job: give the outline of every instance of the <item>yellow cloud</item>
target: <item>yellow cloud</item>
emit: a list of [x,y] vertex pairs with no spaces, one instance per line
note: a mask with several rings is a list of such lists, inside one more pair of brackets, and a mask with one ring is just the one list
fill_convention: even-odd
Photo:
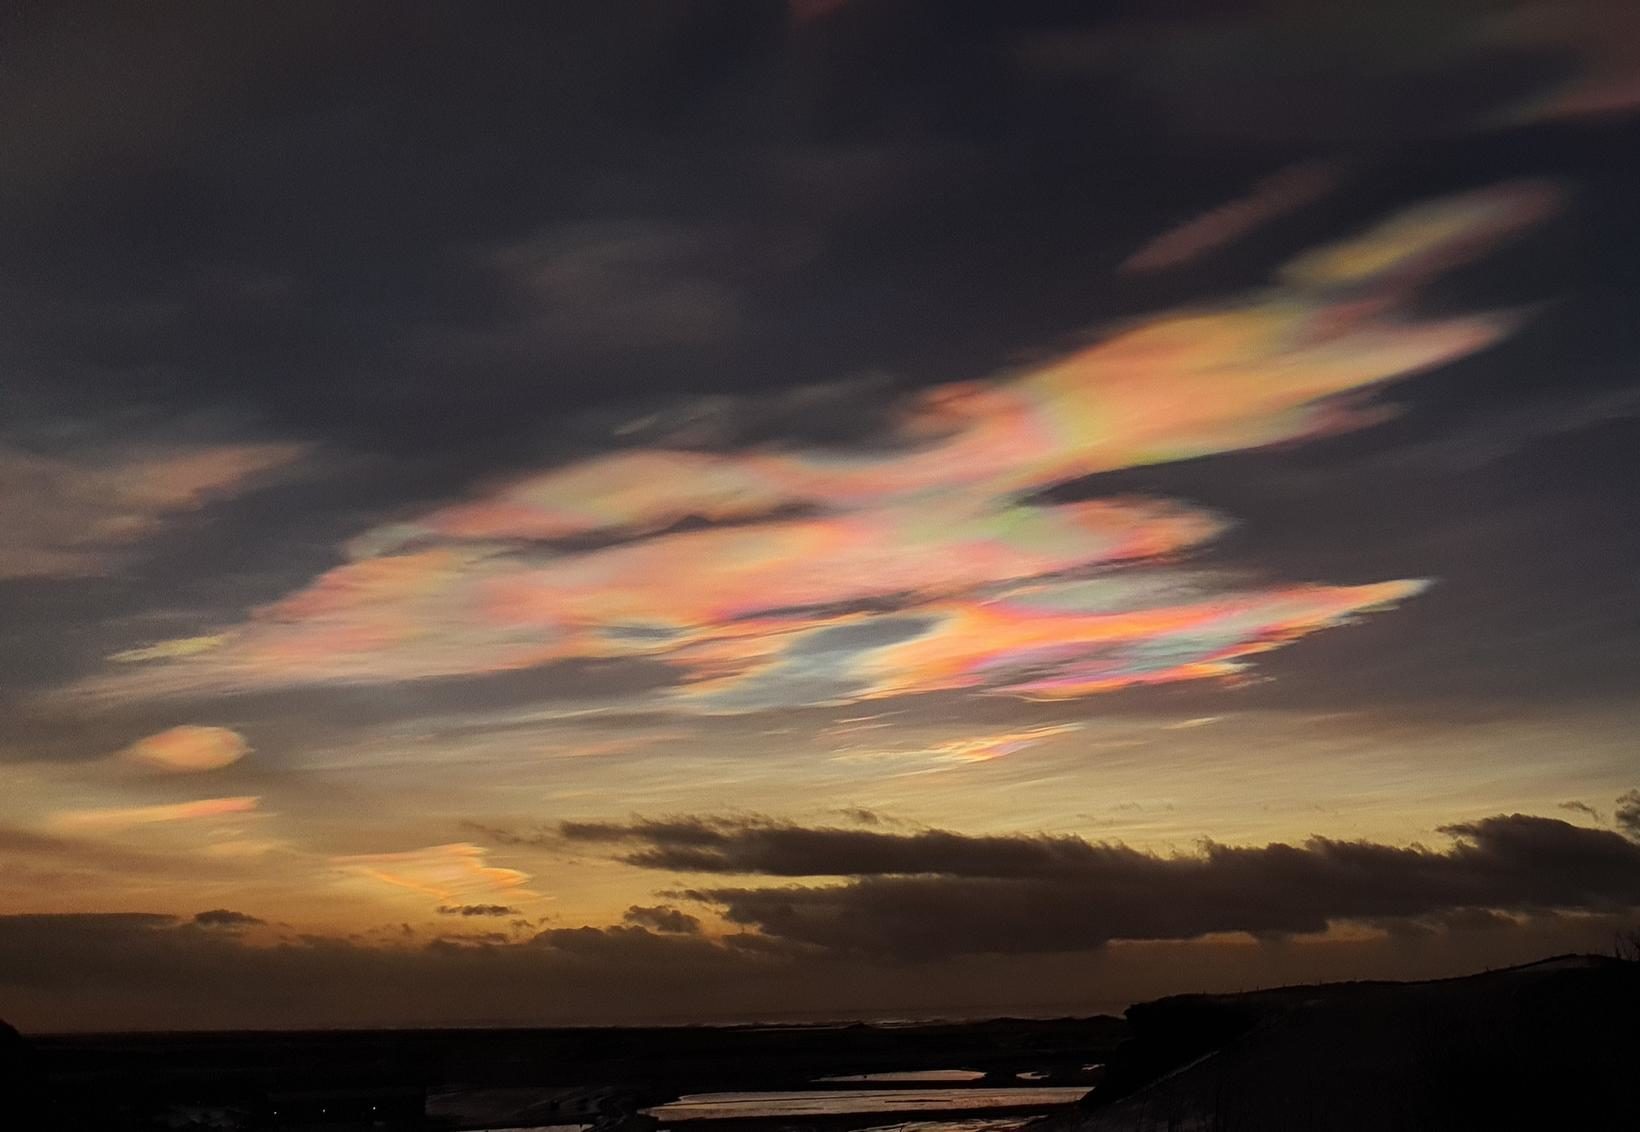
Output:
[[174,659],[198,655],[209,651],[225,643],[227,638],[220,634],[215,634],[159,641],[151,645],[128,649],[112,654],[108,659],[123,663],[135,663],[155,660]]

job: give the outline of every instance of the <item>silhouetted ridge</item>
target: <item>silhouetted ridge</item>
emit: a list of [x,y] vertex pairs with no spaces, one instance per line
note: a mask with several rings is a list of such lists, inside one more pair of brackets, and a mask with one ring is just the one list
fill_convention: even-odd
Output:
[[1414,983],[1360,982],[1288,987],[1233,995],[1184,995],[1138,1004],[1127,1011],[1130,1034],[1108,1061],[1105,1079],[1070,1116],[1049,1118],[1048,1125],[1076,1132],[1205,1132],[1222,1129],[1432,1130],[1604,1127],[1634,1107],[1630,1082],[1640,1057],[1640,965],[1600,956],[1566,955],[1484,974]]

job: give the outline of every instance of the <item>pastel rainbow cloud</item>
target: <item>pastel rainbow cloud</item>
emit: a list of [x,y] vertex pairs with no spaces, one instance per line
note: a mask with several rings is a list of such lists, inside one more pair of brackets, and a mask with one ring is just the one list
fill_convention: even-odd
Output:
[[331,864],[345,875],[363,878],[381,885],[416,893],[438,901],[495,896],[525,899],[539,896],[526,887],[531,878],[526,872],[487,864],[485,848],[462,842],[394,852],[340,856],[332,859]]
[[928,752],[943,760],[958,762],[983,762],[1016,754],[1061,735],[1073,733],[1082,729],[1082,724],[1068,723],[1038,726],[1010,732],[988,734],[939,742],[928,748]]
[[129,807],[113,807],[71,810],[54,814],[49,823],[52,828],[65,831],[116,831],[140,826],[233,817],[250,813],[257,809],[260,799],[254,795],[200,799],[186,802]]
[[240,760],[250,749],[244,737],[230,729],[220,727],[183,725],[141,739],[122,752],[123,758],[141,765],[171,773],[192,773],[219,769]]
[[861,666],[872,674],[868,695],[874,698],[925,691],[968,688],[1040,699],[1068,699],[1132,685],[1234,675],[1245,669],[1247,658],[1371,610],[1388,608],[1422,591],[1425,582],[1396,581],[1356,586],[1308,586],[1221,595],[1200,602],[1111,613],[1079,614],[1011,601],[954,603],[926,610],[937,618],[934,629],[911,640],[878,650]]
[[1177,561],[1217,537],[1229,520],[1187,502],[1127,497],[1050,502],[1042,491],[1095,473],[1288,442],[1377,419],[1365,396],[1372,388],[1472,354],[1504,338],[1517,322],[1510,312],[1421,320],[1407,313],[1421,284],[1543,217],[1554,197],[1542,183],[1513,183],[1416,206],[1356,235],[1295,258],[1269,287],[1218,304],[1138,319],[1053,362],[995,378],[936,386],[905,398],[889,435],[848,450],[793,446],[710,452],[655,447],[619,450],[523,476],[409,520],[369,529],[347,544],[348,560],[214,636],[211,650],[138,649],[150,662],[114,686],[155,691],[391,680],[500,671],[571,659],[645,657],[677,670],[671,706],[686,711],[742,711],[956,690],[1063,699],[1141,684],[1233,676],[1260,653],[1413,597],[1425,583],[1402,579],[1357,586],[1289,585],[1258,589],[1205,577],[1179,592]]

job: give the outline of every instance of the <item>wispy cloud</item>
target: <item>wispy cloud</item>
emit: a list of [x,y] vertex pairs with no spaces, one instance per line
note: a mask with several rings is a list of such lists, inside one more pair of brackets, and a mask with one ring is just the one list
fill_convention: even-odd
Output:
[[185,802],[129,807],[110,807],[59,811],[52,815],[48,823],[52,828],[65,831],[116,831],[136,826],[197,821],[240,816],[257,810],[260,799],[252,795],[202,799]]
[[211,650],[150,648],[155,661],[118,686],[154,690],[390,680],[504,670],[569,659],[648,658],[676,671],[675,709],[729,713],[957,689],[1045,698],[1075,697],[1135,685],[1234,675],[1256,654],[1414,596],[1424,583],[1405,579],[1360,585],[1202,586],[1185,595],[1165,592],[1170,562],[1216,538],[1230,520],[1189,503],[1151,498],[1051,499],[1041,491],[1088,474],[1297,440],[1377,419],[1342,399],[1487,347],[1515,326],[1508,313],[1420,320],[1407,312],[1420,284],[1540,218],[1554,200],[1546,185],[1516,182],[1416,206],[1352,237],[1296,257],[1269,288],[1209,306],[1145,317],[1049,364],[983,381],[941,385],[909,395],[891,410],[887,434],[847,450],[771,445],[722,451],[632,447],[527,475],[476,497],[363,533],[349,544],[350,560],[221,634]]
[[101,452],[76,456],[47,455],[11,446],[0,446],[0,525],[8,532],[0,551],[0,577],[92,575],[109,568],[119,550],[160,530],[167,516],[195,509],[245,488],[263,474],[296,461],[304,448],[287,444],[220,444],[194,447],[173,446],[143,451]]
[[442,905],[456,904],[490,895],[528,898],[538,895],[526,888],[530,875],[517,870],[488,865],[484,848],[468,843],[451,843],[398,852],[340,856],[332,859],[331,864],[344,873],[381,884],[431,897]]
[[1481,26],[1485,41],[1500,47],[1544,51],[1572,61],[1568,76],[1519,102],[1505,116],[1512,121],[1527,121],[1630,113],[1640,108],[1640,15],[1627,0],[1557,0],[1512,5]]
[[1322,163],[1307,163],[1286,168],[1256,183],[1248,193],[1190,219],[1146,243],[1123,262],[1120,269],[1131,272],[1153,272],[1180,266],[1220,249],[1269,222],[1313,202],[1330,191],[1337,182],[1338,173]]

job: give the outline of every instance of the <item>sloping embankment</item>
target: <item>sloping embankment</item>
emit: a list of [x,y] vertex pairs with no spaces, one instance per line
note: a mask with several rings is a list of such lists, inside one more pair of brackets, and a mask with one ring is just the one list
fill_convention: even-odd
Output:
[[1253,1132],[1257,1130],[1403,1130],[1610,1129],[1636,1127],[1640,1112],[1640,965],[1592,956],[1574,956],[1462,978],[1416,983],[1345,983],[1219,996],[1180,996],[1137,1005],[1128,1012],[1131,1035],[1108,1064],[1106,1081],[1073,1111],[1038,1124],[1042,1132]]

